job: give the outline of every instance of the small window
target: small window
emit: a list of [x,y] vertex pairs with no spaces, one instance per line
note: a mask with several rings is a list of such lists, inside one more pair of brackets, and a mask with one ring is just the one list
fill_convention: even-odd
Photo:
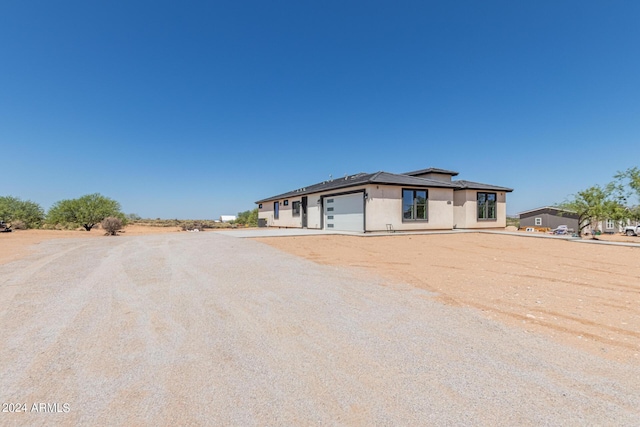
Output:
[[334,224],[327,224],[327,228],[334,228]]
[[292,216],[300,216],[300,208],[301,202],[299,201],[295,201],[293,202],[292,203]]
[[274,218],[275,220],[279,219],[279,202],[274,202]]
[[261,209],[263,208],[263,205],[261,204],[260,203],[258,207],[260,208],[258,209]]
[[329,203],[333,203],[334,201],[334,199],[327,199],[326,202]]
[[284,200],[284,206],[288,206],[289,205],[289,201],[288,200]]
[[334,218],[334,216],[332,215],[330,215],[326,218],[329,220],[335,219]]
[[327,211],[334,211],[334,208],[333,207],[329,207],[328,206]]
[[610,219],[608,220],[606,220],[606,229],[613,229],[614,227],[614,221]]
[[537,226],[541,226],[542,224],[542,218],[540,217],[536,217],[535,220],[535,225]]

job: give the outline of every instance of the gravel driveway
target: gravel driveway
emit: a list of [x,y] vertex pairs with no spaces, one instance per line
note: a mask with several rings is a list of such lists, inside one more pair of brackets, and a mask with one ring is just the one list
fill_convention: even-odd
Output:
[[0,267],[0,316],[3,335],[0,350],[0,399],[5,410],[12,404],[25,404],[27,413],[0,413],[0,425],[409,425],[638,425],[640,418],[640,367],[607,361],[481,317],[475,311],[442,305],[431,299],[430,293],[397,283],[387,283],[360,270],[317,265],[257,242],[208,232],[91,239],[63,239],[44,242],[33,256]]

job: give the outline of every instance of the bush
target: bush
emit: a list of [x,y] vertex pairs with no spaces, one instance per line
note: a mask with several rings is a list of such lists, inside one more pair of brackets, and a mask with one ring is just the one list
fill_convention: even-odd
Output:
[[108,217],[100,222],[102,228],[106,231],[106,235],[114,236],[118,234],[116,233],[123,228],[123,224],[120,218],[114,217]]
[[11,196],[0,196],[0,220],[10,224],[17,229],[14,224],[20,223],[20,227],[24,229],[29,228],[39,228],[41,225],[44,218],[44,210],[38,204],[28,200],[24,201]]
[[12,229],[17,230],[23,230],[28,228],[24,221],[16,220],[14,221],[12,221],[11,225]]

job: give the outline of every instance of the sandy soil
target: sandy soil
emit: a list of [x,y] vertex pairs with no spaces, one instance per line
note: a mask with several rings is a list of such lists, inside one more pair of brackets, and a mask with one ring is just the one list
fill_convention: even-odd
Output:
[[[486,316],[529,331],[549,336],[556,340],[605,357],[640,364],[640,248],[588,244],[547,239],[481,234],[442,235],[387,236],[381,237],[317,236],[268,238],[259,240],[284,251],[324,264],[357,267],[437,293],[437,299],[447,304],[478,309]],[[604,237],[610,240],[636,241],[640,239],[622,236]]]
[[[2,264],[19,259],[30,253],[35,249],[37,244],[51,239],[66,238],[81,238],[104,237],[104,230],[98,228],[94,228],[88,232],[84,230],[15,230],[10,233],[0,233],[0,264]],[[138,235],[170,233],[182,231],[176,227],[158,227],[134,225],[125,226],[124,232],[120,235]]]
[[[637,426],[640,415],[640,365],[633,363],[618,363],[484,317],[479,309],[442,304],[428,291],[406,283],[418,282],[441,293],[444,288],[482,288],[493,297],[470,292],[482,301],[511,300],[505,307],[523,307],[522,299],[538,298],[538,288],[555,276],[582,284],[584,309],[570,306],[568,314],[577,318],[587,309],[595,310],[590,294],[603,305],[620,299],[619,315],[610,322],[625,321],[627,334],[615,332],[621,340],[637,327],[637,291],[627,277],[612,274],[622,262],[637,258],[638,251],[581,244],[502,236],[462,235],[370,238],[280,239],[278,243],[308,248],[302,252],[326,263],[339,254],[354,267],[324,266],[250,239],[235,238],[223,233],[168,233],[114,238],[57,239],[41,242],[30,256],[0,266],[0,324],[3,328],[0,343],[0,402],[24,405],[26,411],[0,412],[0,425],[174,426],[193,425],[417,425],[555,426],[594,425]],[[566,253],[597,257],[607,270],[581,275]],[[555,264],[572,273],[554,274],[542,263],[523,261],[517,253],[543,257],[557,253]],[[368,268],[372,264],[386,264],[390,274],[403,280],[390,280]],[[529,283],[535,291],[513,294],[520,282]],[[551,311],[555,303],[550,297],[537,304]],[[458,305],[470,299],[461,290]],[[551,283],[564,290],[564,280]],[[51,409],[34,411],[43,404]]]

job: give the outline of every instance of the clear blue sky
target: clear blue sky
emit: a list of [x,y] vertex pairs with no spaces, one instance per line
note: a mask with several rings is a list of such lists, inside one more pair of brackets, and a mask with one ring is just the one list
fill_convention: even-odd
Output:
[[255,200],[349,173],[384,171],[401,172],[435,166],[460,171],[458,178],[512,187],[507,203],[509,213],[563,201],[568,195],[592,185],[608,183],[616,171],[640,164],[640,1],[344,1],[50,1],[3,1],[0,11],[0,193],[38,202],[46,209],[57,200],[98,192],[120,201],[125,212],[161,218],[211,218],[253,208]]

